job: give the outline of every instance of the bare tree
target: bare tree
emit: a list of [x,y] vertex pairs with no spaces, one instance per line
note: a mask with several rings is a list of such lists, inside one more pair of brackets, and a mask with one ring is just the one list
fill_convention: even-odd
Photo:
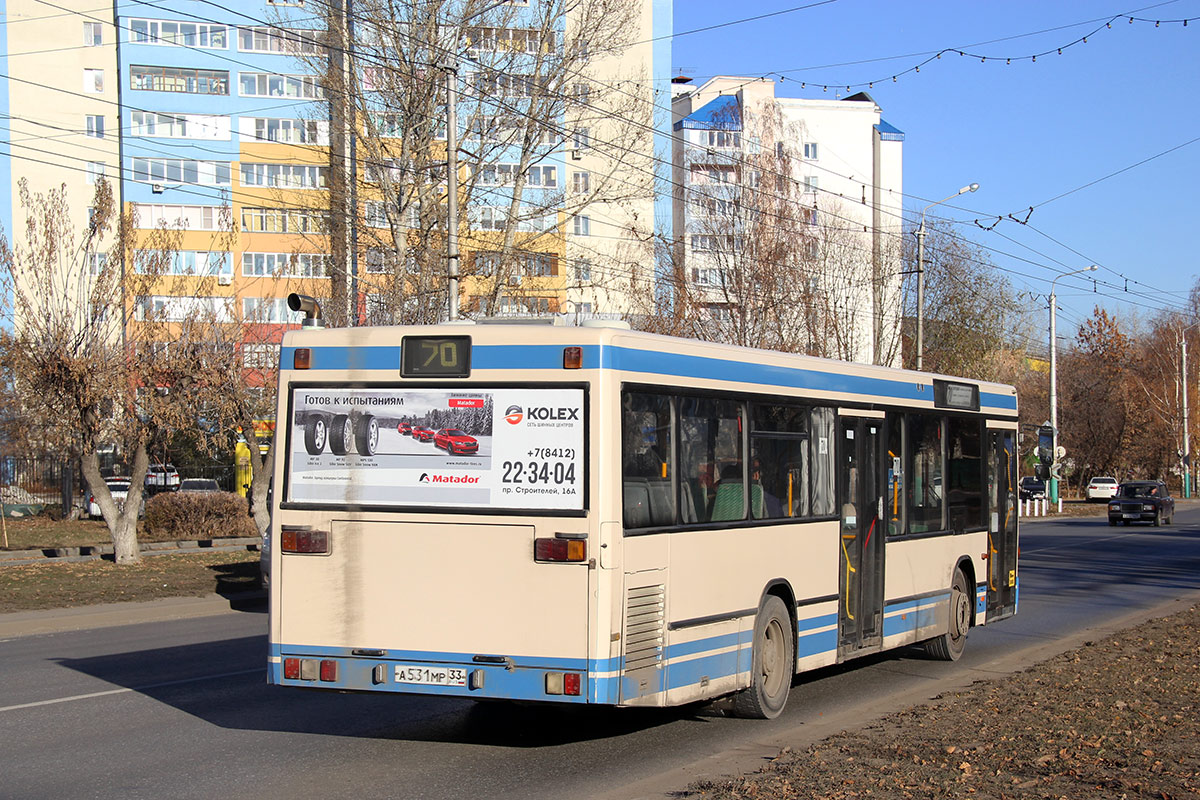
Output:
[[[619,51],[636,33],[639,4],[626,0],[553,0],[530,7],[475,1],[417,0],[405,4],[368,0],[355,4],[353,16],[347,19],[337,3],[330,4],[327,40],[330,55],[300,55],[322,74],[332,122],[330,183],[331,293],[338,308],[349,293],[347,259],[359,257],[359,292],[366,295],[369,322],[428,323],[443,319],[447,306],[446,285],[446,80],[454,80],[461,100],[454,106],[461,123],[462,168],[457,176],[461,213],[462,274],[481,311],[495,311],[501,298],[543,293],[563,282],[539,281],[560,274],[563,228],[579,208],[649,196],[650,186],[613,175],[639,174],[624,163],[649,150],[650,106],[642,69],[630,66],[623,74],[607,69],[605,81],[594,80],[596,52]],[[601,152],[611,168],[570,184],[550,156],[563,150]]]
[[[998,380],[1005,378],[1005,365],[1012,362],[1003,356],[1019,346],[1031,324],[1028,308],[1021,304],[1010,282],[995,267],[981,248],[954,232],[953,227],[942,222],[927,226],[925,257],[924,367],[928,370],[967,377]],[[906,317],[916,318],[916,255],[913,241],[907,241],[906,261],[909,265],[905,293]]]

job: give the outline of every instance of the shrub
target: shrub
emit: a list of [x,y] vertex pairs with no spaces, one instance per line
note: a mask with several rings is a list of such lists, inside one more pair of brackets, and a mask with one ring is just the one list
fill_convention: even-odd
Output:
[[234,493],[199,493],[163,492],[147,500],[144,523],[145,538],[152,541],[175,540],[193,540],[217,538],[254,536],[258,533],[249,514],[246,499]]

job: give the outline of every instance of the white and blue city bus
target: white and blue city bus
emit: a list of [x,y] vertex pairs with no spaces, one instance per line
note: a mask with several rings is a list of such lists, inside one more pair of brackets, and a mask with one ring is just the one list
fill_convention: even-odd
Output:
[[1017,609],[1016,391],[1011,386],[640,333],[615,327],[459,325],[298,330],[285,334],[281,354],[271,553],[269,682],[291,687],[626,706],[666,706],[731,695],[736,712],[771,718],[782,711],[795,673],[919,642],[936,658],[958,659],[970,627],[1011,616]]

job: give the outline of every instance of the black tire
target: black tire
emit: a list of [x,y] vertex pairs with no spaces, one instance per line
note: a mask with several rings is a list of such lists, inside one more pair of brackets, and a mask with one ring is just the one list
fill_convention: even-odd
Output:
[[345,455],[353,443],[353,425],[349,415],[335,415],[332,421],[329,432],[329,450],[336,455]]
[[1156,511],[1154,515],[1152,523],[1154,527],[1160,527],[1162,523],[1161,516],[1160,512]]
[[961,569],[956,567],[952,581],[949,614],[948,629],[946,633],[924,642],[924,649],[929,656],[937,660],[950,661],[957,661],[964,651],[971,620],[971,597],[965,576]]
[[356,433],[356,449],[360,455],[371,456],[375,454],[379,439],[379,428],[377,419],[372,414],[364,414],[359,420]]
[[1117,525],[1117,521],[1115,519],[1109,518],[1108,523],[1111,526],[1115,526]]
[[305,428],[304,441],[307,452],[311,455],[316,455],[322,453],[325,447],[328,436],[328,432],[325,419],[320,416],[316,416],[306,421]]
[[773,719],[781,714],[787,702],[795,669],[794,640],[793,624],[785,604],[778,597],[771,595],[766,598],[756,617],[753,644],[750,686],[734,696],[734,710],[737,716],[760,719]]

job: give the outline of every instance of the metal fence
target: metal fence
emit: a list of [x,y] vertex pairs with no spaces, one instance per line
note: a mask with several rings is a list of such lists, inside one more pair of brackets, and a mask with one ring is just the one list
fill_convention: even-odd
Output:
[[[85,508],[87,500],[87,488],[77,461],[51,458],[32,458],[0,455],[0,499],[7,513],[29,513],[11,507],[64,505],[68,507]],[[177,468],[181,478],[210,478],[216,480],[223,491],[237,492],[234,466],[229,465]],[[122,474],[120,465],[102,464],[102,476]]]
[[80,506],[84,501],[84,487],[77,464],[64,459],[19,457],[0,455],[0,500],[6,505],[53,505],[62,504]]

